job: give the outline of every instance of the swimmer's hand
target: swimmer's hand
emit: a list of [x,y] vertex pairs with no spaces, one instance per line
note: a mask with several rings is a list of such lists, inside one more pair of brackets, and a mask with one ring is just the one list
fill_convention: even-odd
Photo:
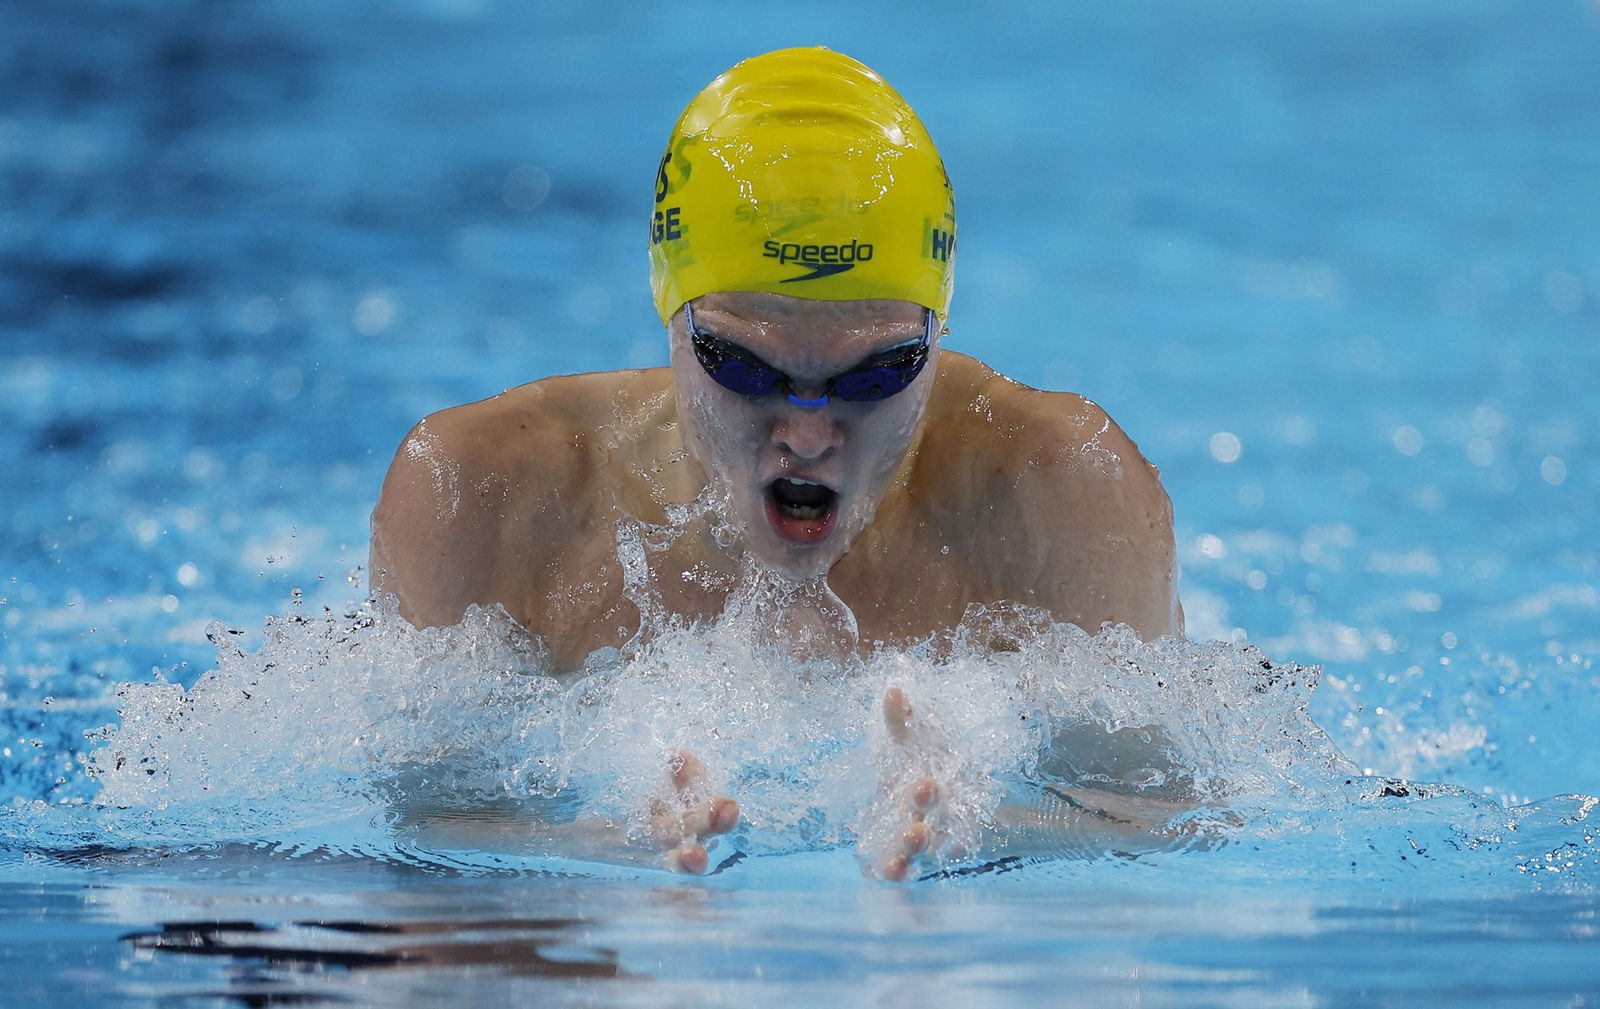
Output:
[[[940,784],[931,777],[919,776],[909,782],[889,785],[897,793],[886,796],[897,812],[900,821],[888,832],[888,839],[880,850],[865,852],[864,870],[868,875],[894,882],[905,881],[912,872],[944,856],[957,856],[958,852],[941,850],[946,847],[945,832],[939,827]],[[890,740],[896,747],[907,748],[930,745],[932,741],[921,738],[914,723],[914,711],[909,698],[899,687],[890,687],[883,696],[882,711]]]
[[697,874],[705,872],[710,862],[703,841],[733,830],[739,822],[739,805],[726,795],[700,799],[705,772],[703,763],[689,751],[680,751],[667,762],[671,789],[655,799],[650,809],[649,828],[651,837],[664,851],[663,859],[667,867],[675,872]]
[[967,816],[973,815],[971,796],[961,790],[971,787],[939,726],[931,719],[918,717],[909,696],[894,686],[882,696],[882,713],[889,743],[883,766],[881,791],[859,831],[858,852],[866,875],[897,883],[978,854],[1054,858],[1138,857],[1143,854],[1206,847],[1215,842],[1202,826],[1185,818],[1199,806],[1195,800],[1135,794],[1125,795],[1057,783],[1023,796],[1023,803],[1001,802],[985,810],[976,834],[969,823],[964,830],[957,807],[967,799]]

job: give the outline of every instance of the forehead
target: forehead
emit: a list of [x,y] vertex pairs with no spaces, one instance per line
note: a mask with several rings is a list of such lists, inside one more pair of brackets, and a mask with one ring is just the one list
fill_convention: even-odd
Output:
[[919,335],[925,322],[927,309],[910,302],[888,299],[824,301],[760,292],[719,292],[695,300],[695,319],[702,327],[733,340],[777,364],[787,362],[797,365],[851,363],[874,351]]

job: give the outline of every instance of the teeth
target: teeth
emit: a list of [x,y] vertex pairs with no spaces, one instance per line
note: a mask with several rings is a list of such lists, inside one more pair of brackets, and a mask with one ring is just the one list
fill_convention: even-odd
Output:
[[781,478],[794,486],[822,486],[819,483],[812,481],[791,477]]

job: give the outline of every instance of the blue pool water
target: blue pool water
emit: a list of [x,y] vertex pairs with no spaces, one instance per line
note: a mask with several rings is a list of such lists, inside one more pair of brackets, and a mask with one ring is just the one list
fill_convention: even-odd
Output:
[[[13,4],[0,35],[0,488],[0,1004],[1016,1004],[1316,1006],[1360,1004],[1590,1006],[1600,1003],[1599,652],[1600,306],[1600,9],[1593,3],[1081,4],[747,7],[416,0],[343,10],[306,3]],[[1175,507],[1191,645],[1043,632],[1005,656],[959,646],[947,661],[892,654],[852,671],[800,668],[752,651],[737,625],[676,635],[576,686],[540,678],[537,650],[488,614],[453,632],[415,633],[364,602],[367,516],[393,447],[422,414],[548,374],[665,363],[644,280],[643,198],[669,124],[696,89],[742,55],[813,42],[865,59],[907,94],[940,144],[960,198],[963,257],[949,343],[1039,387],[1077,389],[1106,406],[1161,469]],[[1214,800],[1178,841],[1145,852],[1029,851],[896,888],[863,880],[850,841],[871,825],[877,780],[934,759],[981,799],[1038,775],[1039,741],[1012,724],[1020,711],[1062,723],[1155,722]],[[721,871],[698,881],[564,857],[533,839],[542,812],[625,816],[649,792],[662,748],[692,743],[744,802],[749,826],[712,851]],[[872,698],[900,682],[942,715],[940,753],[897,755],[871,729]]]

